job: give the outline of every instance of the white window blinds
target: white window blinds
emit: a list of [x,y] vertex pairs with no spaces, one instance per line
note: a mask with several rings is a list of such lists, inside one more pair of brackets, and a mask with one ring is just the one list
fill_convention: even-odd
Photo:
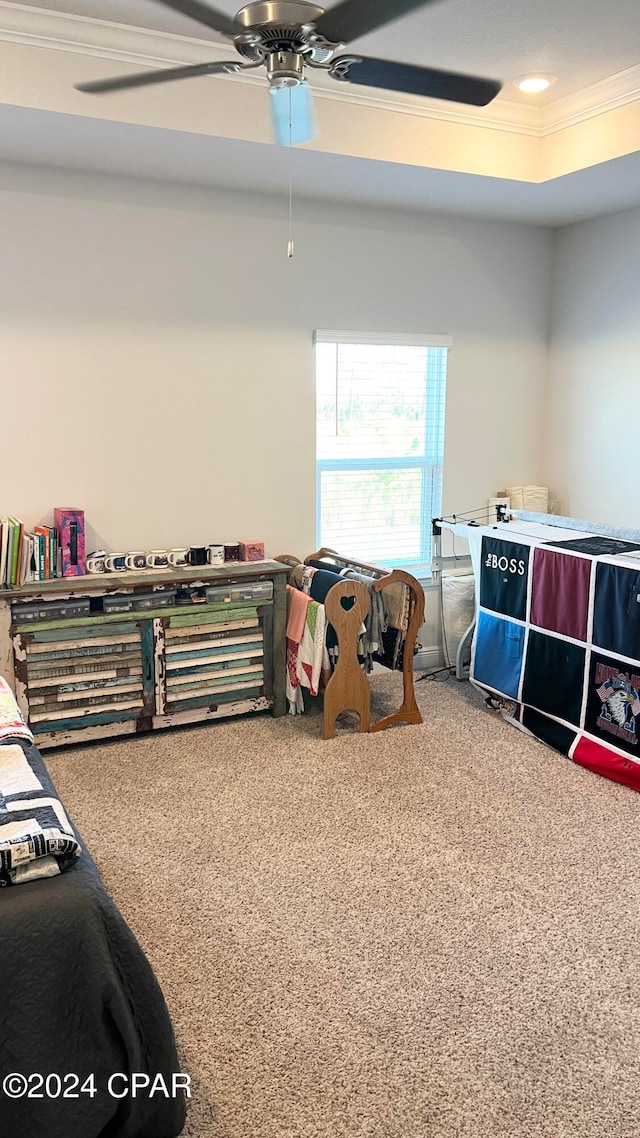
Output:
[[345,555],[389,567],[411,567],[413,571],[427,569],[431,560],[431,519],[441,514],[445,395],[447,359],[450,337],[319,331],[315,333],[317,400],[317,545],[330,547]]

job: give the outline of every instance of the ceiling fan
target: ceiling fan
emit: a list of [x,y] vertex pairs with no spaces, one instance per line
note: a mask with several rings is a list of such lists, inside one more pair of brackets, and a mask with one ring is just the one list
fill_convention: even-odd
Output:
[[324,70],[333,80],[485,107],[502,88],[498,81],[354,54],[335,54],[344,45],[434,0],[343,0],[327,10],[305,0],[255,0],[230,17],[201,0],[156,0],[166,6],[231,39],[243,62],[235,60],[196,64],[77,84],[78,91],[102,93],[209,74],[235,73],[265,67],[269,85],[274,130],[277,141],[287,144],[309,141],[313,136],[310,91],[305,79],[305,67]]

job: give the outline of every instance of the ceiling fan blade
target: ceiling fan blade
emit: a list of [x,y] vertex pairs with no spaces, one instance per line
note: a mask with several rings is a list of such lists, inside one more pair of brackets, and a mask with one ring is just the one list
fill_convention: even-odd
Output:
[[131,75],[108,79],[92,81],[75,85],[77,90],[90,93],[102,93],[203,75],[221,73],[230,73],[244,69],[243,65],[235,61],[216,62],[143,72]]
[[391,21],[399,18],[416,8],[423,7],[434,0],[343,0],[332,8],[324,12],[315,23],[316,31],[332,43],[347,43]]
[[289,146],[311,141],[315,134],[311,92],[307,83],[303,82],[294,87],[269,89],[271,116],[275,140],[281,145]]
[[445,71],[372,58],[353,56],[335,57],[328,69],[330,76],[338,80],[371,87],[397,91],[484,107],[501,91],[502,84],[498,81]]
[[156,1],[228,37],[232,37],[244,30],[231,18],[224,13],[213,8],[207,3],[203,3],[198,0],[156,0]]

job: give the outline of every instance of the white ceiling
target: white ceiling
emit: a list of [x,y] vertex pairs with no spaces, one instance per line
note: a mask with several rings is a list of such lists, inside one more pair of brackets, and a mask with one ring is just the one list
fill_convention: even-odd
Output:
[[[539,69],[559,76],[553,90],[535,101],[567,95],[640,63],[640,17],[638,0],[532,0],[437,0],[357,41],[359,50],[368,55],[499,78],[508,85],[514,77]],[[65,13],[223,43],[224,38],[153,0],[22,0],[21,6]],[[229,0],[216,0],[214,7],[232,17],[241,5]],[[515,99],[523,97],[507,87],[506,98]]]
[[[298,148],[292,157],[294,188],[301,195],[422,209],[437,209],[556,225],[640,204],[640,23],[637,0],[499,0],[437,0],[357,41],[361,53],[501,79],[505,88],[491,105],[479,111],[441,102],[398,97],[323,81],[315,98],[321,133],[313,148]],[[284,153],[256,128],[251,99],[266,100],[255,79],[205,78],[109,96],[80,96],[72,82],[109,74],[125,74],[144,66],[235,57],[235,49],[214,33],[152,0],[0,0],[0,158],[281,194],[286,186]],[[543,95],[525,97],[512,86],[511,79],[532,70],[556,73],[558,81]],[[203,104],[211,92],[211,120],[202,125]],[[233,16],[238,4],[218,0],[216,7]],[[221,97],[234,106],[227,120]]]

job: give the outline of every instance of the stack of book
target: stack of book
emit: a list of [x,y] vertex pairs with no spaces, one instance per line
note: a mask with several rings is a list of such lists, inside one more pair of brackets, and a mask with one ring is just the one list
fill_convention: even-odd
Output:
[[0,587],[14,587],[30,582],[50,579],[58,576],[58,534],[53,526],[35,526],[32,532],[27,532],[23,522],[14,517],[0,518]]

